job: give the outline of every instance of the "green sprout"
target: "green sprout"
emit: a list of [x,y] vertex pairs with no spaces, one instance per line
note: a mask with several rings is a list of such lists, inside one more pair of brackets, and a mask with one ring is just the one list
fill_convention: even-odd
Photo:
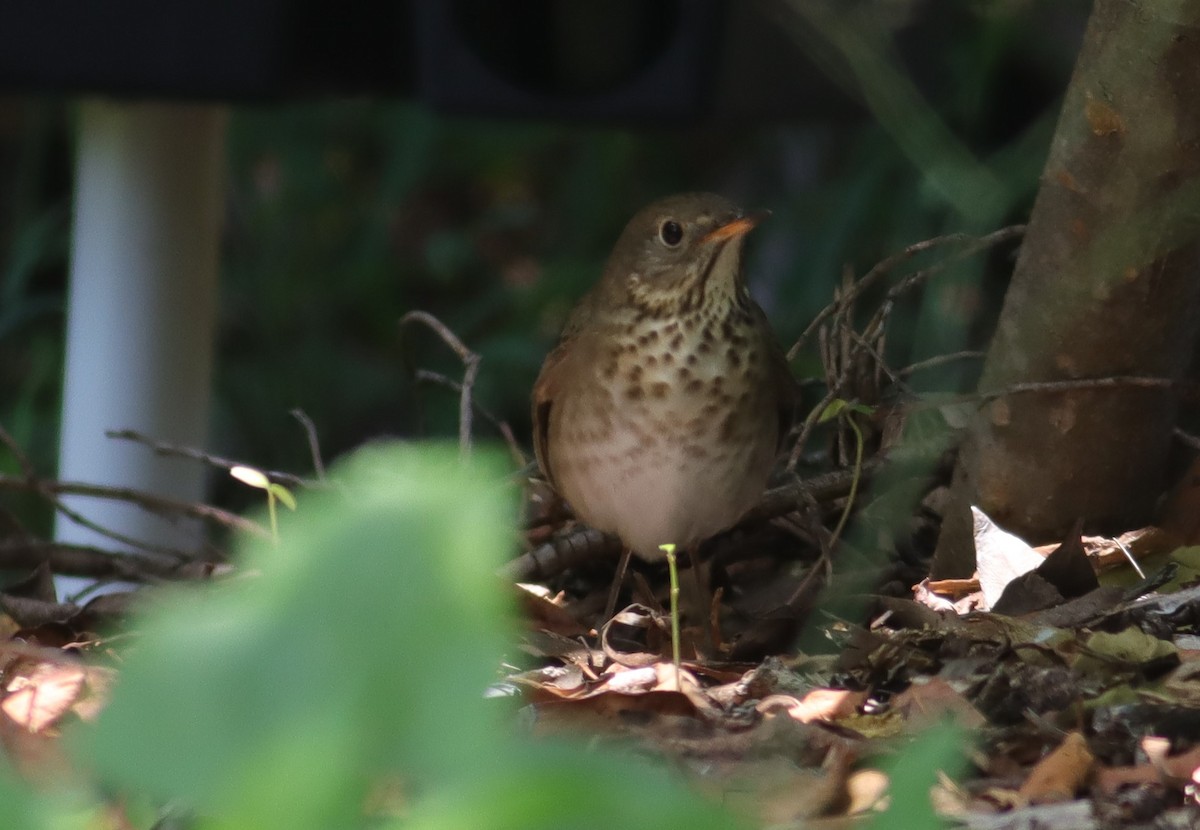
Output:
[[680,636],[678,602],[680,590],[678,580],[675,550],[676,544],[664,544],[659,546],[666,554],[668,564],[670,585],[670,607],[673,661],[675,674],[676,690],[681,690],[680,677]]
[[873,408],[859,403],[854,403],[839,398],[831,401],[821,414],[818,420],[819,424],[843,415],[846,422],[854,433],[856,442],[855,451],[855,460],[850,489],[844,509],[834,530],[830,542],[831,547],[839,539],[853,507],[861,475],[864,449],[864,440],[862,432],[854,418],[855,414],[870,416],[874,413]]
[[268,510],[272,539],[277,545],[279,540],[276,504],[276,500],[280,501],[291,510],[296,510],[296,500],[289,490],[279,483],[272,482],[266,474],[260,470],[248,466],[236,465],[229,470],[231,476],[249,486],[266,491],[267,496]]

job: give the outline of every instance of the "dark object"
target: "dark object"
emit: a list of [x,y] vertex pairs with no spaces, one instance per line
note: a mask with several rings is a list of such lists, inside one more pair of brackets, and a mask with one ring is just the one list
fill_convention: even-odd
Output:
[[81,3],[65,0],[20,0],[0,5],[0,89],[11,91],[41,90],[237,100],[329,93],[414,94],[449,110],[493,114],[646,117],[665,118],[697,115],[709,98],[718,57],[722,0],[607,0],[600,2],[549,0],[497,3],[486,0],[411,0],[407,2],[327,4],[306,0],[215,0],[192,4],[129,0]]
[[606,0],[602,3],[573,0],[532,0],[522,3],[499,3],[489,0],[416,0],[422,93],[438,109],[533,116],[551,109],[565,116],[666,118],[698,115],[705,104],[717,63],[719,25],[723,3],[716,0]]
[[[312,0],[209,0],[203,3],[163,3],[152,0],[13,0],[0,4],[0,92],[55,92],[243,101],[330,94],[414,97],[443,110],[468,114],[618,121],[681,121],[858,117],[862,112],[851,89],[834,82],[809,59],[823,39],[781,4],[698,0],[397,0],[385,3],[349,2],[334,4]],[[903,64],[915,66],[926,92],[941,82],[943,68],[921,70],[948,39],[962,37],[962,26],[981,25],[979,16],[963,9],[960,0],[926,2],[922,14],[893,23]],[[1025,52],[1007,57],[1019,78],[1021,105],[1034,114],[1060,89],[1060,81],[1045,79],[1045,68]],[[1056,31],[1055,43],[1069,43],[1078,37],[1080,2],[1040,12],[1027,25]]]
[[13,91],[99,92],[179,98],[248,99],[298,93],[365,91],[400,93],[411,88],[415,72],[410,58],[407,4],[350,2],[336,6],[304,0],[211,0],[201,3],[163,3],[152,0],[106,0],[97,4],[70,0],[19,0],[0,5],[0,88]]
[[1100,584],[1082,545],[1081,533],[1083,524],[1081,520],[1076,523],[1063,542],[1033,571],[1023,574],[1012,581],[1005,589],[992,611],[1010,616],[1018,616],[1060,605],[1066,600],[1081,597],[1099,588]]
[[321,95],[410,96],[447,111],[469,114],[619,121],[695,121],[705,116],[739,121],[859,111],[805,57],[800,46],[761,5],[714,0],[399,0],[387,3],[348,2],[336,5],[308,0],[217,0],[188,4],[133,0],[81,3],[76,0],[17,0],[0,4],[0,93],[43,92],[239,102]]

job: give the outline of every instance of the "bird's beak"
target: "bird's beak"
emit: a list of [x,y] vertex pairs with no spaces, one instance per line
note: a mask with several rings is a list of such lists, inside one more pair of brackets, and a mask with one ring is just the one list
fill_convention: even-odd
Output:
[[700,240],[704,243],[718,242],[741,236],[748,232],[770,215],[770,211],[762,211],[735,219],[710,231]]

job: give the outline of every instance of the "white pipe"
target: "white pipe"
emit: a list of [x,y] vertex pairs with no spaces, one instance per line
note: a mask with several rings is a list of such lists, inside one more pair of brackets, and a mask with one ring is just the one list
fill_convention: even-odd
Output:
[[[203,497],[205,472],[197,463],[156,456],[144,446],[105,438],[105,429],[134,429],[164,440],[201,448],[206,445],[217,289],[218,253],[223,200],[226,111],[217,106],[90,102],[81,105],[67,320],[67,343],[58,478],[132,488],[190,501]],[[98,524],[149,543],[192,550],[200,540],[199,527],[172,523],[121,502],[74,497],[67,504]],[[59,514],[55,537],[64,542],[119,548],[115,543]]]

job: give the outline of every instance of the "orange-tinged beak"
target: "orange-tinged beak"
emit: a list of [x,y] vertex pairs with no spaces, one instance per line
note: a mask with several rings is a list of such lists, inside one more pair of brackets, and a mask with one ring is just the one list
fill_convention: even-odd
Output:
[[751,230],[759,223],[770,215],[770,211],[761,211],[750,215],[738,218],[714,229],[704,236],[701,241],[704,243],[719,242],[743,235]]

